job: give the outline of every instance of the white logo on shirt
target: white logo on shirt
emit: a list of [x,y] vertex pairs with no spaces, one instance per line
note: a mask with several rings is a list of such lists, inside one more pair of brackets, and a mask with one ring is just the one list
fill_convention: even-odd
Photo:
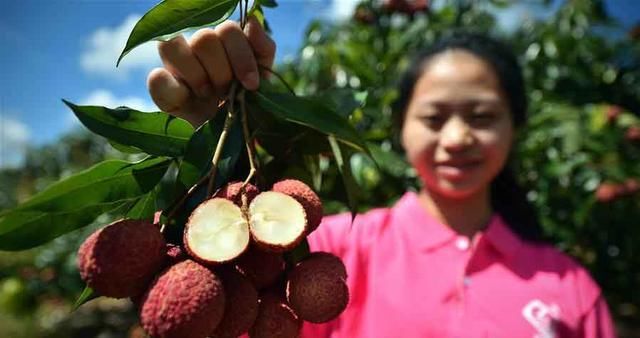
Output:
[[560,315],[560,308],[554,303],[548,305],[537,299],[534,299],[522,308],[522,314],[527,321],[536,329],[537,333],[533,338],[555,338],[556,334],[553,324],[554,320],[558,320]]

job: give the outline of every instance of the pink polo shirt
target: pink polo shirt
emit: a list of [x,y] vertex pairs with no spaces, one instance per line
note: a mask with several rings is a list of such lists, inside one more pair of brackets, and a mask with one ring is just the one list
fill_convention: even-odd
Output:
[[472,338],[497,337],[514,338],[591,337],[606,338],[615,336],[607,305],[597,285],[583,268],[572,259],[548,245],[538,245],[523,241],[512,232],[499,215],[494,215],[487,228],[470,242],[430,216],[421,205],[416,194],[409,191],[391,208],[376,209],[357,216],[352,225],[350,215],[346,214],[325,217],[322,224],[309,238],[312,251],[329,251],[341,257],[347,268],[350,299],[347,309],[336,320],[323,324],[304,324],[302,337],[366,338],[451,337]]

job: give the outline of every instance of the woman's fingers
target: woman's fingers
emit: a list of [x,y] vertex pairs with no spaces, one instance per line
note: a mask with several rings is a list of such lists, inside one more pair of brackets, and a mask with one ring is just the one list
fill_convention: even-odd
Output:
[[[254,52],[258,64],[270,68],[272,65],[274,60],[276,48],[275,42],[268,36],[256,18],[251,16],[245,29],[245,33]],[[262,72],[266,75],[269,72]]]
[[219,96],[223,96],[228,91],[229,83],[231,82],[233,74],[225,52],[224,47],[220,39],[214,30],[209,28],[205,28],[198,31],[194,34],[190,41],[191,48],[197,58],[206,71],[208,77],[214,88],[215,93]]
[[249,43],[238,23],[231,21],[226,21],[215,28],[216,33],[220,38],[223,44],[232,70],[235,76],[243,85],[247,90],[257,90],[259,83],[259,74],[255,56]]
[[213,95],[213,88],[209,81],[207,74],[184,37],[181,35],[168,41],[159,43],[158,47],[159,53],[166,69],[170,71],[174,76],[184,81],[195,94],[200,97],[207,97]]
[[173,76],[174,75],[164,68],[154,68],[149,74],[147,80],[147,86],[154,103],[163,111],[178,115],[189,99],[190,93],[188,87]]

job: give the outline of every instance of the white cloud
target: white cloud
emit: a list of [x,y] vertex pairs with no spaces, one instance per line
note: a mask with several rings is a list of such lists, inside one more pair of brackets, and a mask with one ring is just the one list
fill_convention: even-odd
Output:
[[157,51],[155,42],[149,42],[137,47],[124,57],[116,69],[116,62],[125,45],[129,35],[136,23],[141,17],[137,15],[130,15],[123,23],[116,27],[102,27],[92,33],[88,40],[88,45],[80,56],[80,63],[82,68],[86,73],[95,74],[117,79],[126,79],[129,73],[135,69],[140,69],[146,71],[160,64],[160,59]]
[[149,99],[133,96],[117,97],[110,91],[103,89],[98,89],[90,93],[85,99],[80,102],[80,105],[95,105],[104,106],[110,108],[115,108],[119,106],[126,106],[138,110],[148,112],[159,110],[153,102]]
[[329,8],[325,14],[325,16],[329,19],[339,20],[343,20],[347,19],[351,17],[356,7],[362,0],[332,0]]
[[28,127],[22,122],[16,119],[5,116],[0,113],[0,168],[9,167],[15,167],[21,165],[24,160],[24,156],[27,149],[31,133]]

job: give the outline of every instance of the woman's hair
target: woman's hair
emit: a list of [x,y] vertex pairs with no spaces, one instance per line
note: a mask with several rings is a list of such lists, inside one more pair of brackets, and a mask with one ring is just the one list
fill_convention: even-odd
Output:
[[[413,61],[402,77],[398,86],[399,95],[393,106],[395,134],[399,135],[403,125],[406,111],[416,83],[433,57],[445,51],[456,50],[466,51],[478,57],[491,65],[499,80],[501,87],[508,98],[513,124],[516,129],[526,124],[527,115],[527,101],[522,71],[513,52],[504,44],[487,36],[475,33],[461,32],[455,32],[442,38],[433,45],[417,54]],[[491,202],[493,207],[504,219],[513,231],[525,240],[536,241],[542,241],[542,229],[538,221],[535,211],[526,198],[526,193],[519,185],[508,163],[491,183]]]

